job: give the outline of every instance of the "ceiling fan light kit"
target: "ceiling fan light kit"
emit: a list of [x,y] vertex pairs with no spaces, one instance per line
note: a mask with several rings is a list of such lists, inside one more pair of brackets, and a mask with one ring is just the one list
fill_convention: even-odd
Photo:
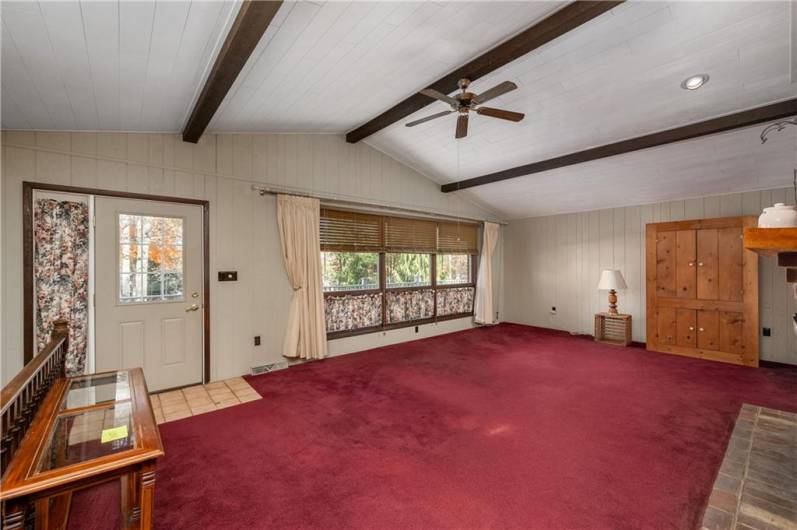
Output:
[[481,106],[483,103],[516,89],[517,85],[509,81],[505,81],[481,94],[476,94],[467,90],[470,84],[470,79],[460,79],[458,83],[461,92],[453,96],[449,96],[434,89],[428,88],[420,91],[420,93],[448,104],[451,110],[440,112],[405,124],[409,128],[456,112],[459,114],[456,125],[455,138],[460,139],[468,135],[468,118],[470,112],[475,112],[480,115],[515,122],[521,121],[525,116],[524,114],[495,108]]

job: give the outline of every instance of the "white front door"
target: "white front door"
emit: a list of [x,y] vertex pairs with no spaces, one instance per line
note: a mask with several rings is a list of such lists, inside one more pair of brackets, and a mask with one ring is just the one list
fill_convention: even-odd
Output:
[[96,372],[142,366],[150,390],[154,391],[202,382],[203,366],[203,221],[202,206],[96,196],[95,206]]

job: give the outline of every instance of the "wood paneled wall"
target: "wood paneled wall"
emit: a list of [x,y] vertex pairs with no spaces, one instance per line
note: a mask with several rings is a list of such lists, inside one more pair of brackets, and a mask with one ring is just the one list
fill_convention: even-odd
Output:
[[[776,202],[795,203],[791,189],[772,190],[725,195],[513,221],[505,228],[504,265],[505,287],[503,301],[503,320],[584,333],[592,333],[594,313],[608,308],[607,293],[596,289],[601,269],[620,268],[630,288],[618,294],[620,312],[633,314],[635,341],[645,341],[645,223],[705,218],[760,214],[763,208]],[[797,339],[792,330],[792,314],[797,311],[797,304],[785,279],[785,269],[777,267],[774,258],[759,258],[760,327],[771,327],[772,337],[761,337],[761,359],[797,365]],[[550,312],[552,307],[558,308],[555,315]]]
[[[265,184],[340,198],[484,218],[495,217],[455,195],[441,193],[438,186],[415,171],[362,143],[355,145],[347,144],[341,135],[206,134],[197,145],[182,142],[178,135],[137,133],[2,132],[2,381],[6,381],[22,367],[22,184],[23,180],[209,200],[211,216],[211,300],[212,378],[223,378],[248,372],[251,365],[280,360],[281,342],[291,292],[282,266],[276,220],[274,196],[260,197],[250,189],[252,184]],[[403,331],[370,335],[332,342],[333,353],[344,353],[471,326],[468,319],[422,328],[418,334]],[[239,270],[239,282],[220,283],[214,279],[217,270]],[[254,335],[262,335],[262,346],[253,346]]]

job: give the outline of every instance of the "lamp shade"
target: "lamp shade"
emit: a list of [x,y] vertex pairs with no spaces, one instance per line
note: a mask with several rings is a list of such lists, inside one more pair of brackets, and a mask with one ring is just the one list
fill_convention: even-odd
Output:
[[622,290],[628,288],[620,270],[611,269],[602,271],[598,287],[599,290]]

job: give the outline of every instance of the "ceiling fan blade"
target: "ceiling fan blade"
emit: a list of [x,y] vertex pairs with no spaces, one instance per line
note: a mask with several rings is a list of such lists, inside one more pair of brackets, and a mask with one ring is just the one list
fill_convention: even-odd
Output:
[[457,121],[456,131],[455,138],[459,139],[467,136],[468,128],[468,114],[460,114]]
[[420,91],[420,93],[425,95],[439,100],[455,107],[459,107],[459,101],[453,98],[434,89],[427,88]]
[[476,104],[481,104],[518,88],[516,84],[509,81],[505,81],[488,90],[483,93],[478,95],[473,98],[472,102]]
[[451,110],[448,111],[444,111],[407,123],[406,124],[407,127],[412,127],[419,124],[436,119],[437,118],[447,115],[453,112],[455,112]]
[[519,113],[495,108],[487,107],[481,107],[476,110],[478,114],[510,121],[517,122],[521,121],[525,116],[523,113]]

